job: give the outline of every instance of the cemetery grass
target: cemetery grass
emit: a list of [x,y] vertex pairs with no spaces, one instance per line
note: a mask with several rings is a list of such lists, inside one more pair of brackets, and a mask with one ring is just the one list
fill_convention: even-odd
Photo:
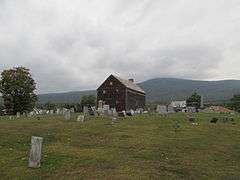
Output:
[[[7,117],[0,117],[0,179],[160,179],[240,179],[240,115],[234,115],[235,123],[230,122],[226,123],[220,122],[214,124],[208,123],[212,117],[225,116],[218,114],[206,114],[200,113],[195,115],[198,125],[194,125],[188,122],[186,114],[179,113],[164,117],[156,114],[144,115],[139,115],[125,118],[114,124],[111,123],[111,119],[106,117],[91,117],[85,123],[76,122],[76,116],[70,121],[65,121],[63,117],[55,115],[50,116],[40,116],[40,120],[35,117],[14,119],[11,120]],[[41,168],[35,169],[28,168],[28,157],[29,153],[31,136],[39,136],[44,138],[43,143],[43,147]],[[176,122],[181,126],[176,129],[173,127]]]

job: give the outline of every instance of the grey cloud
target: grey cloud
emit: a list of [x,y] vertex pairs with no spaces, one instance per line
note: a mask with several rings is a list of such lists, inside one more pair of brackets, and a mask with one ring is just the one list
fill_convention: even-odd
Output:
[[182,1],[164,0],[157,1],[147,0],[141,1],[115,0],[111,1],[105,0],[100,1],[96,0],[70,1],[65,0],[39,1],[33,1],[27,0],[23,2],[14,0],[12,1],[1,1],[0,12],[0,71],[15,66],[23,65],[31,69],[33,75],[37,82],[39,93],[91,89],[96,88],[109,74],[113,73],[126,78],[134,77],[137,81],[141,81],[157,77],[177,77],[182,78],[207,79],[240,78],[238,74],[239,58],[239,48],[240,38],[239,34],[240,24],[240,7],[238,1],[197,1],[186,0]]

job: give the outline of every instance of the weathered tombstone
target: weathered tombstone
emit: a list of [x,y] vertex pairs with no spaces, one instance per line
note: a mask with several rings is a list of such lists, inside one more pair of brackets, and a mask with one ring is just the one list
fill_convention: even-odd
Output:
[[70,120],[71,118],[71,114],[70,110],[69,110],[65,112],[64,116],[65,120]]
[[118,115],[117,110],[116,112],[116,108],[113,108],[112,111],[112,115],[113,117],[117,117]]
[[134,111],[132,110],[129,111],[128,112],[127,110],[126,115],[131,116],[135,115],[134,114]]
[[84,115],[80,115],[77,117],[77,121],[80,122],[84,122],[85,120],[85,116]]
[[89,113],[88,108],[89,107],[85,106],[84,105],[83,110],[84,115],[88,115]]
[[188,106],[189,107],[186,107],[187,112],[192,113],[196,113],[196,107],[192,107]]
[[124,111],[120,112],[118,112],[118,116],[121,117],[126,117],[126,112]]
[[18,117],[16,118],[20,118],[20,112],[17,112],[16,116]]
[[97,112],[99,115],[103,115],[104,113],[104,112],[103,108],[99,108],[98,107]]
[[108,105],[103,105],[103,107],[104,115],[108,115],[109,114],[110,106]]
[[43,139],[42,137],[38,137],[32,136],[31,141],[31,147],[29,161],[29,167],[34,168],[40,167],[41,163],[40,165],[41,159],[42,143]]
[[72,108],[70,109],[71,113],[75,113],[75,112],[74,108]]
[[157,107],[157,111],[156,109],[157,113],[162,114],[166,114],[167,112],[167,106],[163,105],[158,105]]
[[100,100],[98,102],[98,108],[103,108],[103,102],[104,101]]
[[56,114],[59,115],[60,114],[60,110],[59,107],[56,111]]
[[54,110],[50,110],[50,114],[53,115],[54,114]]
[[168,108],[168,113],[175,113],[174,107],[173,107],[169,105]]
[[65,114],[68,110],[69,109],[63,108],[62,111],[63,114]]
[[90,106],[89,105],[88,110],[89,115],[94,116],[95,115],[94,112],[93,108]]

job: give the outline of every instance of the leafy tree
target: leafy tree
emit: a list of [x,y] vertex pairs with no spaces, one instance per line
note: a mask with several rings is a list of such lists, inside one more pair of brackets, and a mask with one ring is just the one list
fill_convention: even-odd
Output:
[[230,107],[235,110],[235,111],[240,112],[240,94],[236,95],[234,95],[232,99],[230,101]]
[[198,110],[200,108],[201,104],[201,97],[198,93],[197,95],[197,92],[194,92],[187,100],[187,106],[192,106],[197,108]]
[[93,106],[95,106],[96,98],[94,95],[85,95],[87,96],[83,96],[81,99],[81,104],[82,108],[84,106],[90,106],[88,105]]
[[2,94],[3,99],[5,108],[8,114],[17,114],[15,113],[20,112],[22,113],[31,111],[34,107],[37,100],[37,97],[34,91],[36,90],[36,84],[30,73],[30,70],[24,67],[16,67],[16,68],[5,70],[1,73],[0,86],[0,91]]

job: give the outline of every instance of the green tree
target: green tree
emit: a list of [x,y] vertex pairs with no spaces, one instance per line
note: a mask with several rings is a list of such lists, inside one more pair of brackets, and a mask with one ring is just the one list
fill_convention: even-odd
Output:
[[236,95],[234,95],[232,99],[230,101],[230,107],[234,110],[238,112],[240,112],[240,94]]
[[0,91],[2,94],[3,99],[5,108],[8,114],[15,114],[18,112],[27,112],[31,111],[34,107],[36,103],[37,99],[37,97],[34,91],[36,90],[36,84],[30,73],[30,70],[26,68],[22,67],[16,67],[16,68],[5,70],[1,73],[0,86]]
[[201,104],[201,97],[198,93],[197,95],[197,92],[195,92],[187,99],[186,103],[187,101],[187,106],[192,106],[197,108],[198,110],[200,108]]
[[93,106],[95,106],[96,98],[94,95],[85,95],[87,96],[83,96],[81,99],[81,104],[82,108],[84,106],[90,106],[88,105]]

